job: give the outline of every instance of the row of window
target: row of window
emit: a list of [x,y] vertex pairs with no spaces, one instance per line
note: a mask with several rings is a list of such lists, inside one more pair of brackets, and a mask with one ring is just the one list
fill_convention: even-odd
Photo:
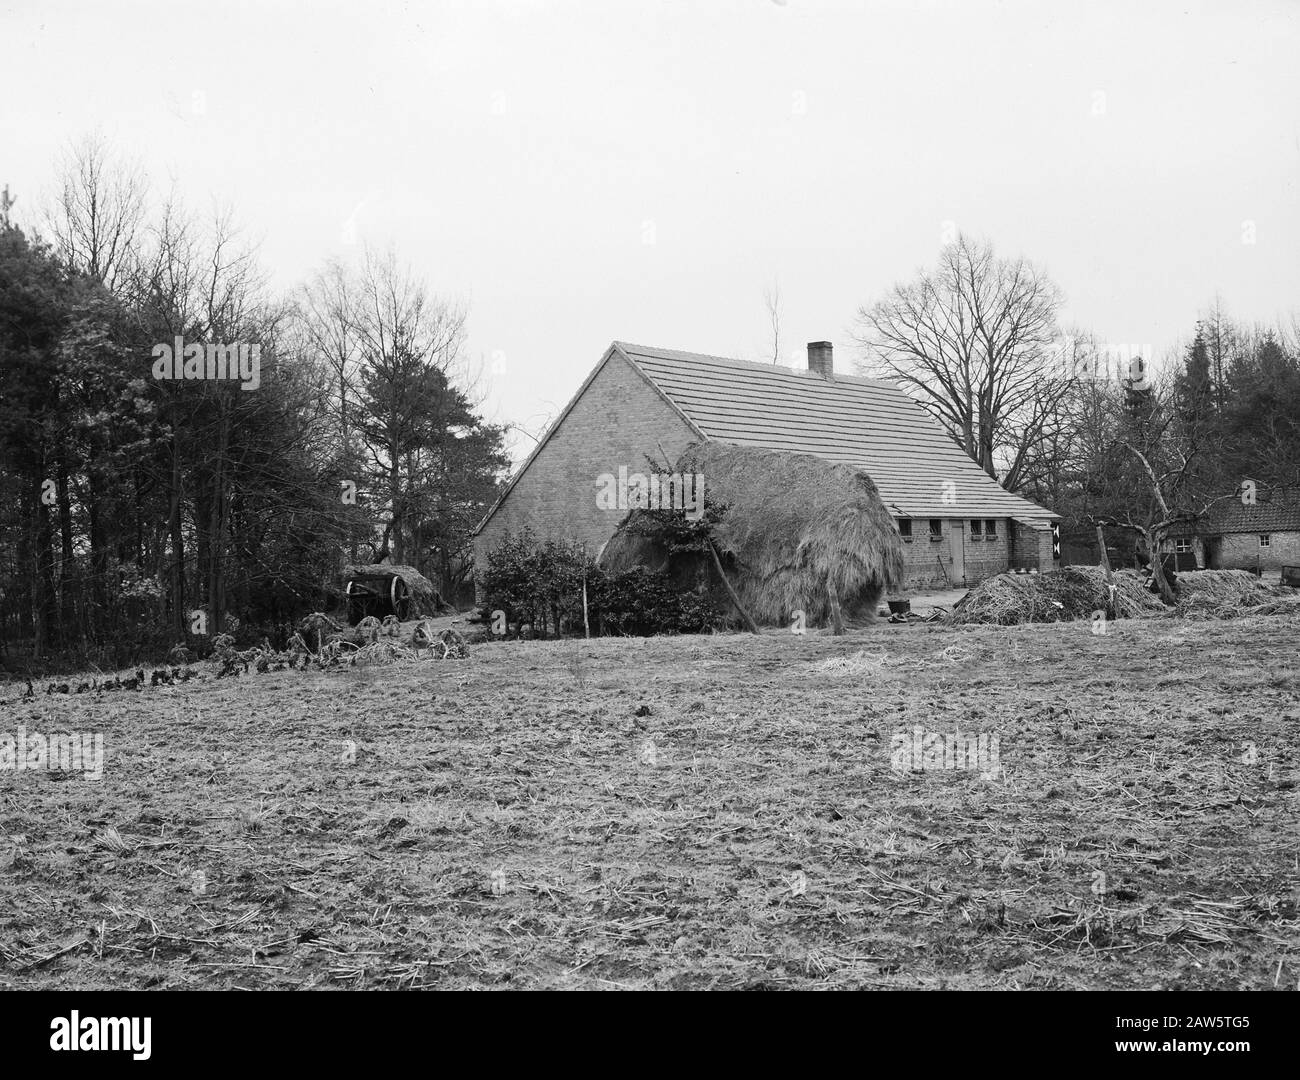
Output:
[[[1193,548],[1191,539],[1187,538],[1178,538],[1173,541],[1173,548],[1176,553],[1184,553],[1191,552]],[[1271,534],[1258,534],[1259,538],[1259,546],[1262,548],[1267,548],[1271,546]]]
[[[971,541],[997,540],[997,519],[969,519]],[[899,533],[904,542],[911,542],[913,538],[912,519],[900,518],[898,522]],[[929,536],[932,541],[942,540],[942,519],[929,519]]]

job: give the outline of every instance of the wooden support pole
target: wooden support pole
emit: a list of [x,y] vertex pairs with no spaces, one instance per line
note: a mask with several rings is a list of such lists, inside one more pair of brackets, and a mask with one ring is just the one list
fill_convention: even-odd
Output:
[[838,595],[833,581],[828,578],[827,585],[829,603],[833,634],[837,636],[843,635],[845,631]]
[[1105,571],[1108,583],[1111,581],[1111,569],[1102,526],[1098,525],[1096,531],[1099,546],[1100,558],[1100,564]]
[[761,633],[756,623],[744,607],[724,571],[720,557],[716,547],[710,538],[706,543],[712,555],[714,564],[720,578],[732,602],[739,613],[749,632],[757,635]]
[[1096,529],[1100,555],[1100,563],[1105,573],[1108,594],[1106,608],[1106,619],[1112,619],[1116,617],[1114,600],[1115,594],[1115,588],[1104,535],[1102,526],[1098,525]]
[[588,612],[588,598],[586,573],[584,569],[582,591],[584,629],[584,636],[590,639],[590,630]]

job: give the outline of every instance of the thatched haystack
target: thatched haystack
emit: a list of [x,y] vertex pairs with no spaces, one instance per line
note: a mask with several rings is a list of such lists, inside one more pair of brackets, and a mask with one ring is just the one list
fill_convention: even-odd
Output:
[[[1070,566],[1057,571],[1035,575],[1001,574],[984,581],[955,604],[946,621],[956,624],[978,623],[1012,625],[1029,622],[1051,622],[1090,618],[1094,611],[1107,610],[1109,598],[1105,572],[1100,566]],[[1131,571],[1116,571],[1112,579],[1115,586],[1114,615],[1121,618],[1158,615],[1169,611],[1157,596],[1148,590],[1141,576]]]
[[[795,611],[803,611],[807,626],[820,626],[832,621],[836,604],[846,625],[872,622],[880,596],[903,581],[903,559],[898,532],[871,479],[861,471],[813,456],[710,443],[689,446],[672,472],[702,475],[705,513],[724,571],[747,613],[760,625],[790,626]],[[639,566],[666,570],[683,590],[702,585],[722,610],[735,610],[709,551],[670,550],[653,527],[661,511],[633,509],[601,553],[600,566],[613,573]]]
[[408,618],[434,617],[454,613],[454,609],[444,601],[435,586],[414,567],[398,564],[359,564],[345,566],[343,572],[344,583],[355,577],[396,576],[404,583],[411,601]]

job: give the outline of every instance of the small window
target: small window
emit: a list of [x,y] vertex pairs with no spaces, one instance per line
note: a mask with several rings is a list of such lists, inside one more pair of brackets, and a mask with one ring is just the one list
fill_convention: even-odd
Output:
[[1260,534],[1259,541],[1259,546],[1263,548],[1271,546],[1271,534]]
[[970,537],[973,542],[978,542],[982,540],[982,521],[979,519],[972,519],[970,522]]
[[931,542],[941,541],[943,537],[942,519],[929,519],[929,530]]
[[912,540],[912,523],[910,519],[898,519],[898,530],[902,541],[909,544]]
[[986,539],[991,540],[996,539],[997,533],[995,519],[985,519],[984,524],[984,531]]
[[1192,552],[1192,541],[1188,538],[1177,538],[1174,542],[1174,552],[1180,554]]

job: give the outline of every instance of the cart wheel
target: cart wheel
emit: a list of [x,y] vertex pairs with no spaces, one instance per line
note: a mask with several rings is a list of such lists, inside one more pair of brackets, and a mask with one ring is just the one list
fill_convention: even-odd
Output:
[[410,601],[409,590],[404,580],[394,574],[392,581],[390,593],[393,613],[401,622],[409,618],[410,608]]

